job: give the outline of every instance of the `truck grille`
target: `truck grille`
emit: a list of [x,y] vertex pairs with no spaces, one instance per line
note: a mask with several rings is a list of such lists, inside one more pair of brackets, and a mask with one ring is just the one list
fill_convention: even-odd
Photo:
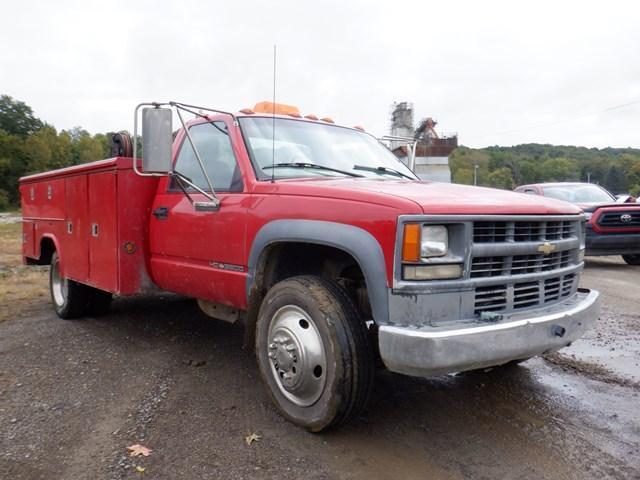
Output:
[[474,223],[473,235],[475,243],[523,242],[532,241],[555,240],[569,238],[576,235],[577,222],[573,221],[482,221]]
[[624,211],[606,212],[601,215],[598,220],[598,224],[603,227],[612,228],[626,228],[630,227],[635,228],[640,228],[640,210],[631,210],[629,211]]
[[555,252],[549,255],[534,254],[507,256],[479,257],[473,258],[471,267],[470,276],[472,278],[490,277],[504,275],[518,275],[539,272],[546,272],[569,266],[572,258],[577,254],[577,249],[571,249],[559,252]]
[[[468,276],[474,281],[474,313],[479,316],[483,312],[511,312],[529,308],[536,308],[560,301],[572,295],[577,289],[579,278],[579,252],[582,232],[581,221],[575,218],[564,220],[557,217],[547,221],[527,218],[520,220],[517,216],[503,220],[474,222],[473,227],[474,240]],[[546,254],[539,250],[542,245],[556,250]]]
[[516,311],[520,309],[531,308],[559,301],[570,296],[575,291],[577,276],[574,272],[569,274],[538,280],[508,284],[504,284],[480,287],[476,288],[474,310],[476,315],[487,312]]

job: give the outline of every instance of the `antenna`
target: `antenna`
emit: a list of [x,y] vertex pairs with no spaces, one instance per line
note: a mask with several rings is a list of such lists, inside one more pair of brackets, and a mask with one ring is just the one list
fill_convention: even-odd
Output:
[[272,112],[272,167],[271,171],[272,173],[272,177],[271,182],[274,183],[275,181],[275,113],[276,91],[276,46],[274,43],[273,50],[273,89]]

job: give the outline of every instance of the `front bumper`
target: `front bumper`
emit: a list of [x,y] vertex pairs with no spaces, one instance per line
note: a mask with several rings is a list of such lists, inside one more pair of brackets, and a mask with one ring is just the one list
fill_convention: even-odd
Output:
[[497,323],[452,328],[440,327],[414,327],[380,326],[378,334],[380,354],[385,365],[390,371],[415,376],[427,376],[451,373],[499,365],[515,360],[522,359],[561,349],[582,336],[598,319],[600,308],[600,300],[598,291],[580,289],[574,296],[559,304],[539,310],[535,313],[512,315],[508,320]]
[[612,255],[635,254],[640,254],[640,233],[598,233],[587,227],[586,236],[586,249],[585,254],[589,256],[594,255]]

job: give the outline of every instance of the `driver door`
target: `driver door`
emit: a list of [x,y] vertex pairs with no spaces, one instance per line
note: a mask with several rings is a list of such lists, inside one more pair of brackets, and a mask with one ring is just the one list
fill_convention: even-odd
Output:
[[[163,289],[193,297],[241,308],[245,306],[246,264],[244,248],[248,195],[244,191],[242,178],[229,135],[229,125],[222,120],[191,125],[189,130],[216,193],[220,201],[220,209],[213,211],[197,211],[173,178],[163,182],[166,186],[156,197],[151,214],[150,241],[152,270],[154,282]],[[177,155],[175,170],[188,178],[205,192],[210,190],[193,150],[186,136],[182,132],[182,143]],[[193,201],[207,201],[206,197],[193,189],[187,189]]]

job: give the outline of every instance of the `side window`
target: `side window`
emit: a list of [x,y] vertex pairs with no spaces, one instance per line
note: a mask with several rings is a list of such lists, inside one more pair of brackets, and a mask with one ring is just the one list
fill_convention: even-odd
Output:
[[535,190],[531,189],[525,189],[524,192],[525,194],[536,195],[538,194]]
[[[243,187],[240,172],[233,152],[231,142],[224,122],[212,122],[197,125],[190,127],[189,131],[210,179],[216,191],[239,192]],[[196,185],[207,192],[208,188],[207,182],[188,139],[185,137],[179,152],[175,167],[176,171],[187,177]],[[173,190],[179,189],[174,179],[169,187]]]

